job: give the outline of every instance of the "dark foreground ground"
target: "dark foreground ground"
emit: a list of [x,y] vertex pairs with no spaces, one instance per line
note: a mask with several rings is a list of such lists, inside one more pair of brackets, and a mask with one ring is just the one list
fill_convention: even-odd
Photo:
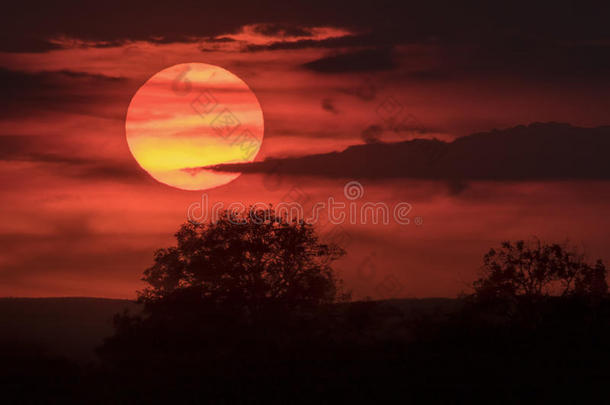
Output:
[[184,330],[172,330],[164,325],[141,332],[129,332],[97,355],[95,351],[113,331],[112,316],[126,309],[136,313],[141,307],[130,301],[83,298],[48,299],[0,299],[0,323],[2,330],[0,353],[0,404],[121,404],[180,403],[207,404],[425,403],[608,403],[607,383],[610,379],[610,312],[607,304],[595,309],[554,304],[524,323],[506,322],[501,315],[464,311],[463,301],[447,299],[402,300],[347,304],[333,325],[308,324],[320,329],[312,332],[310,326],[286,326],[294,331],[283,335],[284,326],[276,329],[234,330],[230,333],[180,326]]

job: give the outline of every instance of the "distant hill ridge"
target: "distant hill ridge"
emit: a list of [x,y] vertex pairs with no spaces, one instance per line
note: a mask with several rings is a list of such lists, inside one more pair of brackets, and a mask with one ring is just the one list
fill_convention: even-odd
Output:
[[30,346],[47,354],[65,356],[84,361],[95,359],[94,348],[100,345],[104,337],[108,336],[113,333],[112,319],[115,314],[127,310],[138,312],[141,306],[130,300],[80,297],[59,297],[57,298],[0,298],[0,323],[2,330],[0,337],[0,350],[9,350],[15,346]]
[[[77,297],[59,297],[57,298],[0,298],[0,325],[2,325],[2,333],[0,337],[0,351],[26,346],[50,355],[63,356],[85,362],[96,359],[94,349],[100,345],[103,339],[113,333],[112,319],[115,314],[128,310],[133,313],[139,312],[143,306],[130,300],[119,299]],[[458,305],[458,300],[446,298],[427,298],[423,299],[397,299],[379,302],[399,309],[406,314],[411,312],[435,314],[439,311],[450,311]]]

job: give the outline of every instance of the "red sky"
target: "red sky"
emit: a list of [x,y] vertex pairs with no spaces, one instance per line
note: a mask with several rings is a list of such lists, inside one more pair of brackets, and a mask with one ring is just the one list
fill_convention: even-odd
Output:
[[[340,16],[291,22],[280,28],[240,16],[231,27],[217,27],[213,33],[187,32],[180,38],[154,21],[155,33],[127,32],[121,24],[102,30],[79,28],[52,29],[44,24],[18,42],[3,44],[0,54],[0,77],[6,88],[0,118],[1,237],[3,248],[0,254],[0,296],[71,296],[134,297],[142,271],[152,263],[153,250],[172,244],[172,235],[186,219],[187,206],[201,200],[202,192],[180,190],[157,182],[138,166],[128,149],[124,123],[131,97],[146,80],[162,69],[180,63],[197,62],[221,66],[244,80],[259,100],[265,119],[264,140],[256,160],[340,151],[349,146],[364,144],[374,127],[379,141],[395,142],[419,138],[451,140],[473,133],[554,120],[584,127],[607,126],[610,84],[602,55],[608,45],[606,32],[554,39],[552,47],[528,30],[523,50],[502,43],[501,56],[469,37],[455,44],[442,36],[404,36],[381,45],[366,37],[382,31],[378,22],[349,21]],[[344,225],[348,255],[336,265],[355,297],[428,296],[456,296],[473,280],[486,250],[506,239],[537,237],[554,241],[571,240],[593,258],[610,259],[607,212],[610,204],[610,184],[604,179],[492,181],[471,181],[457,193],[441,181],[401,178],[360,179],[365,191],[363,201],[412,204],[412,215],[423,218],[422,225]],[[343,199],[343,186],[350,178],[279,176],[244,174],[228,185],[205,191],[211,202],[278,203],[296,192],[322,202],[330,196]],[[393,130],[382,111],[388,101],[399,108],[403,126]],[[563,46],[569,50],[564,60],[556,58]],[[45,41],[38,50],[31,39]]]

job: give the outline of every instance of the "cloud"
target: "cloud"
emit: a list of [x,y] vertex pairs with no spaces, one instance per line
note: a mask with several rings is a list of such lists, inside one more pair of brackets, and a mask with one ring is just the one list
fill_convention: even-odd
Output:
[[[236,33],[244,26],[255,25],[262,35],[273,34],[302,37],[310,36],[310,27],[321,26],[336,20],[339,27],[353,19],[345,11],[350,3],[344,0],[332,5],[320,1],[307,4],[278,4],[274,1],[266,0],[254,3],[243,0],[235,2],[217,2],[210,6],[186,0],[178,0],[170,4],[155,4],[142,0],[137,0],[127,3],[116,0],[111,0],[101,3],[77,4],[70,0],[59,0],[51,4],[36,1],[34,5],[28,1],[16,3],[4,9],[0,17],[0,51],[19,52],[44,52],[58,47],[52,40],[61,36],[99,43],[121,43],[130,41],[173,42],[188,42],[196,38],[213,38]],[[324,10],[326,15],[321,19],[319,10]]]
[[357,86],[343,89],[339,90],[348,95],[354,96],[362,101],[369,102],[375,99],[379,91],[379,86],[375,83],[371,77],[365,77]]
[[81,72],[68,70],[50,71],[30,72],[0,68],[0,81],[5,91],[20,91],[24,89],[38,89],[42,86],[47,87],[60,87],[68,79],[76,79],[85,82],[92,82],[97,85],[102,82],[111,83],[123,82],[125,78],[108,76],[100,74],[93,74],[85,72]]
[[318,176],[336,178],[411,178],[449,181],[455,193],[463,190],[463,182],[471,180],[513,181],[584,179],[610,179],[610,161],[607,156],[610,149],[610,127],[585,128],[575,127],[568,124],[548,123],[535,123],[530,125],[469,135],[450,142],[436,140],[420,139],[396,143],[373,142],[368,144],[348,147],[345,151],[282,159],[270,159],[260,162],[241,164],[229,164],[213,166],[212,170],[248,173],[270,173],[301,176]]
[[278,36],[282,37],[286,36],[291,37],[308,37],[313,35],[312,31],[308,27],[304,27],[287,24],[275,23],[269,24],[257,24],[253,27],[257,33],[267,36]]
[[389,132],[398,133],[402,139],[419,138],[423,138],[426,134],[435,133],[443,133],[442,128],[434,129],[423,125],[416,117],[408,113],[404,113],[399,119],[388,119],[378,124],[373,124],[366,127],[360,134],[361,139],[367,144],[380,142],[384,141],[383,136]]
[[383,128],[379,125],[370,125],[361,132],[361,137],[366,144],[368,144],[380,142],[380,139],[383,132]]
[[17,53],[41,53],[64,48],[59,44],[55,43],[47,38],[33,37],[30,35],[26,35],[16,39],[12,37],[0,39],[0,50],[4,52]]
[[217,43],[232,43],[237,41],[237,40],[232,38],[226,37],[214,37],[212,38],[206,38],[206,42]]
[[398,66],[391,48],[373,48],[327,56],[307,63],[303,65],[306,69],[322,73],[370,72],[375,71],[389,70]]
[[[29,225],[18,232],[0,232],[0,242],[5,248],[2,270],[0,274],[0,294],[5,295],[27,294],[47,296],[52,295],[83,295],[96,294],[111,295],[116,294],[114,285],[131,282],[130,290],[123,287],[122,294],[129,295],[137,286],[138,275],[145,266],[150,256],[150,246],[154,243],[149,233],[143,231],[139,234],[134,232],[105,232],[94,224],[104,216],[99,217],[94,213],[83,211],[58,213],[41,206],[25,218],[18,218],[22,214],[18,211],[9,213]],[[145,246],[141,241],[146,241],[149,246]]]
[[462,43],[448,44],[441,44],[429,52],[436,52],[436,58],[429,65],[412,70],[405,70],[403,74],[405,78],[421,81],[445,81],[468,77],[479,77],[503,75],[518,76],[524,78],[532,78],[545,81],[554,78],[577,77],[583,79],[606,79],[610,71],[610,40],[589,42],[585,41],[563,41],[559,39],[537,39],[514,35],[498,38],[491,38]]
[[334,104],[332,99],[328,98],[324,98],[321,102],[322,109],[326,111],[334,114],[338,114],[339,112],[336,108]]
[[244,47],[244,51],[251,52],[285,50],[295,50],[313,48],[326,48],[330,49],[334,48],[370,45],[372,46],[377,44],[373,36],[369,35],[345,35],[345,36],[320,39],[301,39],[294,41],[275,41],[268,44],[251,44]]
[[[72,44],[54,42],[58,38],[74,38],[94,47],[114,46],[134,41],[163,43],[223,40],[247,26],[254,26],[260,35],[285,36],[298,39],[294,41],[277,40],[269,44],[244,44],[247,51],[316,48],[341,49],[341,54],[328,56],[305,65],[308,69],[323,73],[388,70],[399,63],[407,76],[422,80],[440,80],[458,75],[477,75],[494,72],[512,75],[532,75],[539,78],[557,75],[586,79],[593,75],[599,78],[608,76],[610,69],[610,26],[604,17],[610,13],[610,3],[599,2],[593,7],[582,4],[565,5],[546,0],[534,4],[521,0],[499,5],[494,2],[453,2],[446,0],[427,2],[383,2],[375,7],[346,0],[331,2],[314,0],[301,4],[278,4],[269,0],[255,3],[244,1],[217,3],[211,9],[186,0],[178,0],[168,5],[137,0],[126,4],[117,0],[80,4],[65,0],[51,3],[20,1],[5,9],[0,16],[0,52],[48,52]],[[358,54],[363,47],[374,50],[404,48],[415,44],[439,51],[432,66],[409,66],[413,60],[408,56],[400,61],[382,51],[378,58]],[[311,28],[320,26],[335,27],[354,34],[338,38],[318,39],[311,37]]]
[[68,155],[49,151],[53,149],[48,137],[35,135],[28,136],[20,135],[0,135],[0,161],[13,162],[28,162],[41,165],[47,172],[51,172],[59,176],[93,180],[130,182],[135,181],[140,181],[146,176],[134,161],[124,162],[120,162],[108,159],[90,159],[72,155]]
[[[108,95],[112,89],[122,89],[127,81],[126,78],[109,76],[68,70],[52,71],[30,72],[0,68],[0,85],[3,89],[3,96],[8,102],[0,112],[0,117],[6,117],[25,116],[39,113],[46,110],[60,110],[93,115],[101,115],[101,111],[95,107],[100,104],[106,104],[110,99]],[[119,118],[117,115],[109,118]]]

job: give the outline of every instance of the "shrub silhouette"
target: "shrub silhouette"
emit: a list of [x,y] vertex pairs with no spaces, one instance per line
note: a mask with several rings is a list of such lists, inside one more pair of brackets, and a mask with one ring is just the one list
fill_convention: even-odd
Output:
[[575,296],[600,298],[607,294],[606,270],[604,265],[600,259],[593,265],[587,263],[583,254],[565,245],[543,243],[538,240],[528,242],[521,240],[513,243],[508,241],[502,243],[500,249],[491,249],[484,257],[483,276],[473,283],[476,296],[484,299],[523,298],[532,299],[555,296],[566,297]]

